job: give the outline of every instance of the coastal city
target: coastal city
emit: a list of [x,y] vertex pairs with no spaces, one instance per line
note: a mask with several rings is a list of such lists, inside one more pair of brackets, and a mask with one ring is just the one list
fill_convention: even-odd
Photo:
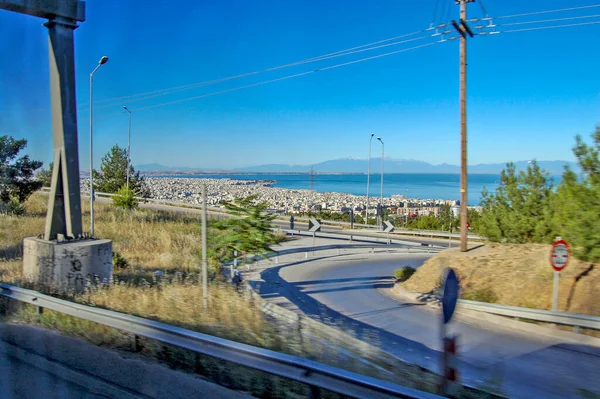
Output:
[[[223,203],[250,196],[255,196],[258,202],[266,202],[269,206],[271,211],[288,214],[302,214],[322,210],[341,213],[353,212],[364,212],[367,204],[367,197],[337,192],[319,192],[311,190],[301,189],[295,190],[273,187],[277,182],[273,180],[241,180],[226,178],[166,178],[146,177],[145,182],[149,192],[149,198],[160,200],[177,201],[192,204],[202,204],[202,186],[206,185],[208,205],[214,207],[224,207]],[[431,214],[437,215],[443,205],[449,205],[454,216],[458,217],[460,210],[459,201],[453,200],[429,199],[418,199],[408,198],[402,195],[393,195],[389,197],[383,197],[383,206],[388,209],[389,213],[404,217],[412,215],[423,216]],[[378,196],[370,196],[369,201],[369,214],[376,214],[378,205],[382,199]]]
[[238,1],[0,0],[1,55],[0,105],[0,366],[0,399],[56,398],[241,399],[389,398],[600,399],[600,105],[599,0],[499,1],[478,0],[392,1]]

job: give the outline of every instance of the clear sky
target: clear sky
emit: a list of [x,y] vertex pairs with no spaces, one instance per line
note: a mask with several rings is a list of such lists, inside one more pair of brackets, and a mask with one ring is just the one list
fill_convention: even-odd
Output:
[[[134,165],[155,162],[171,166],[229,168],[269,163],[308,164],[344,157],[367,157],[370,132],[383,137],[387,156],[458,165],[460,161],[458,85],[459,48],[456,40],[291,79],[169,105],[161,104],[268,80],[439,40],[430,30],[406,38],[428,37],[409,43],[288,68],[134,102],[129,99],[106,101],[114,98],[182,86],[268,68],[424,29],[430,26],[437,3],[437,19],[445,22],[459,15],[454,0],[427,0],[416,2],[393,0],[366,1],[274,0],[141,1],[87,0],[87,19],[75,32],[80,161],[82,170],[89,164],[89,75],[103,54],[111,58],[94,76],[95,163],[116,143],[127,146],[127,116],[122,109],[125,104],[133,111],[132,154]],[[600,21],[599,16],[546,23],[498,26],[504,33],[476,37],[468,40],[468,104],[469,160],[470,164],[519,160],[574,160],[571,151],[575,134],[589,135],[600,120],[600,24],[534,31],[505,32],[512,29]],[[48,163],[52,155],[48,65],[47,32],[42,20],[0,10],[0,133],[29,139],[28,153]],[[598,0],[551,0],[545,1],[485,0],[484,6],[491,17],[598,4]],[[494,20],[497,24],[600,15],[600,6],[585,9]],[[468,5],[468,18],[482,18],[483,12],[478,1]],[[488,22],[472,22],[474,27]]]

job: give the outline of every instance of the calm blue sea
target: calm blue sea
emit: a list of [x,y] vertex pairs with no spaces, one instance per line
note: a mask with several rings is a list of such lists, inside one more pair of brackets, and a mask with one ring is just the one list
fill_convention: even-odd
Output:
[[[456,200],[460,199],[460,174],[384,174],[384,196],[401,195],[411,198]],[[366,195],[367,183],[367,174],[316,174],[314,178],[314,190],[321,192],[340,192],[358,195]],[[292,189],[309,189],[311,184],[310,174],[204,174],[198,175],[164,176],[165,177],[212,178],[226,178],[244,180],[272,180],[277,182],[273,187]],[[485,186],[489,191],[493,191],[498,185],[500,175],[482,174],[468,176],[468,205],[479,205],[482,190]],[[372,174],[370,181],[369,196],[380,196],[381,183],[380,175]]]

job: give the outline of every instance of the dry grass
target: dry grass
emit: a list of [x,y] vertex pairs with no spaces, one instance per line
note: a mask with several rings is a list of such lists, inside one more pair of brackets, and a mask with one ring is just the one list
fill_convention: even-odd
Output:
[[[549,263],[550,246],[538,244],[489,244],[463,253],[456,248],[444,251],[425,262],[410,279],[401,284],[403,288],[414,292],[427,293],[433,291],[439,283],[444,267],[453,267],[460,278],[464,296],[494,293],[497,303],[509,305],[543,309],[550,309],[552,300],[553,271]],[[599,266],[577,260],[572,258],[567,268],[561,271],[559,293],[559,311],[600,316],[600,273]]]
[[[200,218],[192,214],[180,215],[166,212],[143,209],[132,211],[117,209],[106,203],[96,203],[95,208],[95,236],[113,240],[113,250],[118,252],[127,259],[134,271],[147,269],[152,270],[161,269],[186,271],[197,270],[199,266],[199,250],[201,243]],[[26,215],[21,217],[7,216],[0,217],[0,258],[10,259],[22,256],[22,238],[43,234],[47,197],[36,193],[25,203]],[[89,227],[89,204],[83,201],[83,221],[84,231]]]

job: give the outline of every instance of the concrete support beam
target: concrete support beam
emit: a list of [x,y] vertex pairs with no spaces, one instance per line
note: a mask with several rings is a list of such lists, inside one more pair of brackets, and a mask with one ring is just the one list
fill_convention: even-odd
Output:
[[54,168],[52,174],[52,183],[48,206],[48,211],[44,238],[49,241],[60,237],[79,238],[83,235],[82,225],[78,147],[77,118],[75,86],[74,29],[78,28],[75,21],[62,17],[56,17],[45,24],[49,30],[49,43],[50,85],[52,108],[53,142],[54,152]]
[[61,17],[81,22],[85,21],[85,4],[83,1],[71,0],[0,0],[0,9],[6,10],[47,19],[52,19],[56,17]]

